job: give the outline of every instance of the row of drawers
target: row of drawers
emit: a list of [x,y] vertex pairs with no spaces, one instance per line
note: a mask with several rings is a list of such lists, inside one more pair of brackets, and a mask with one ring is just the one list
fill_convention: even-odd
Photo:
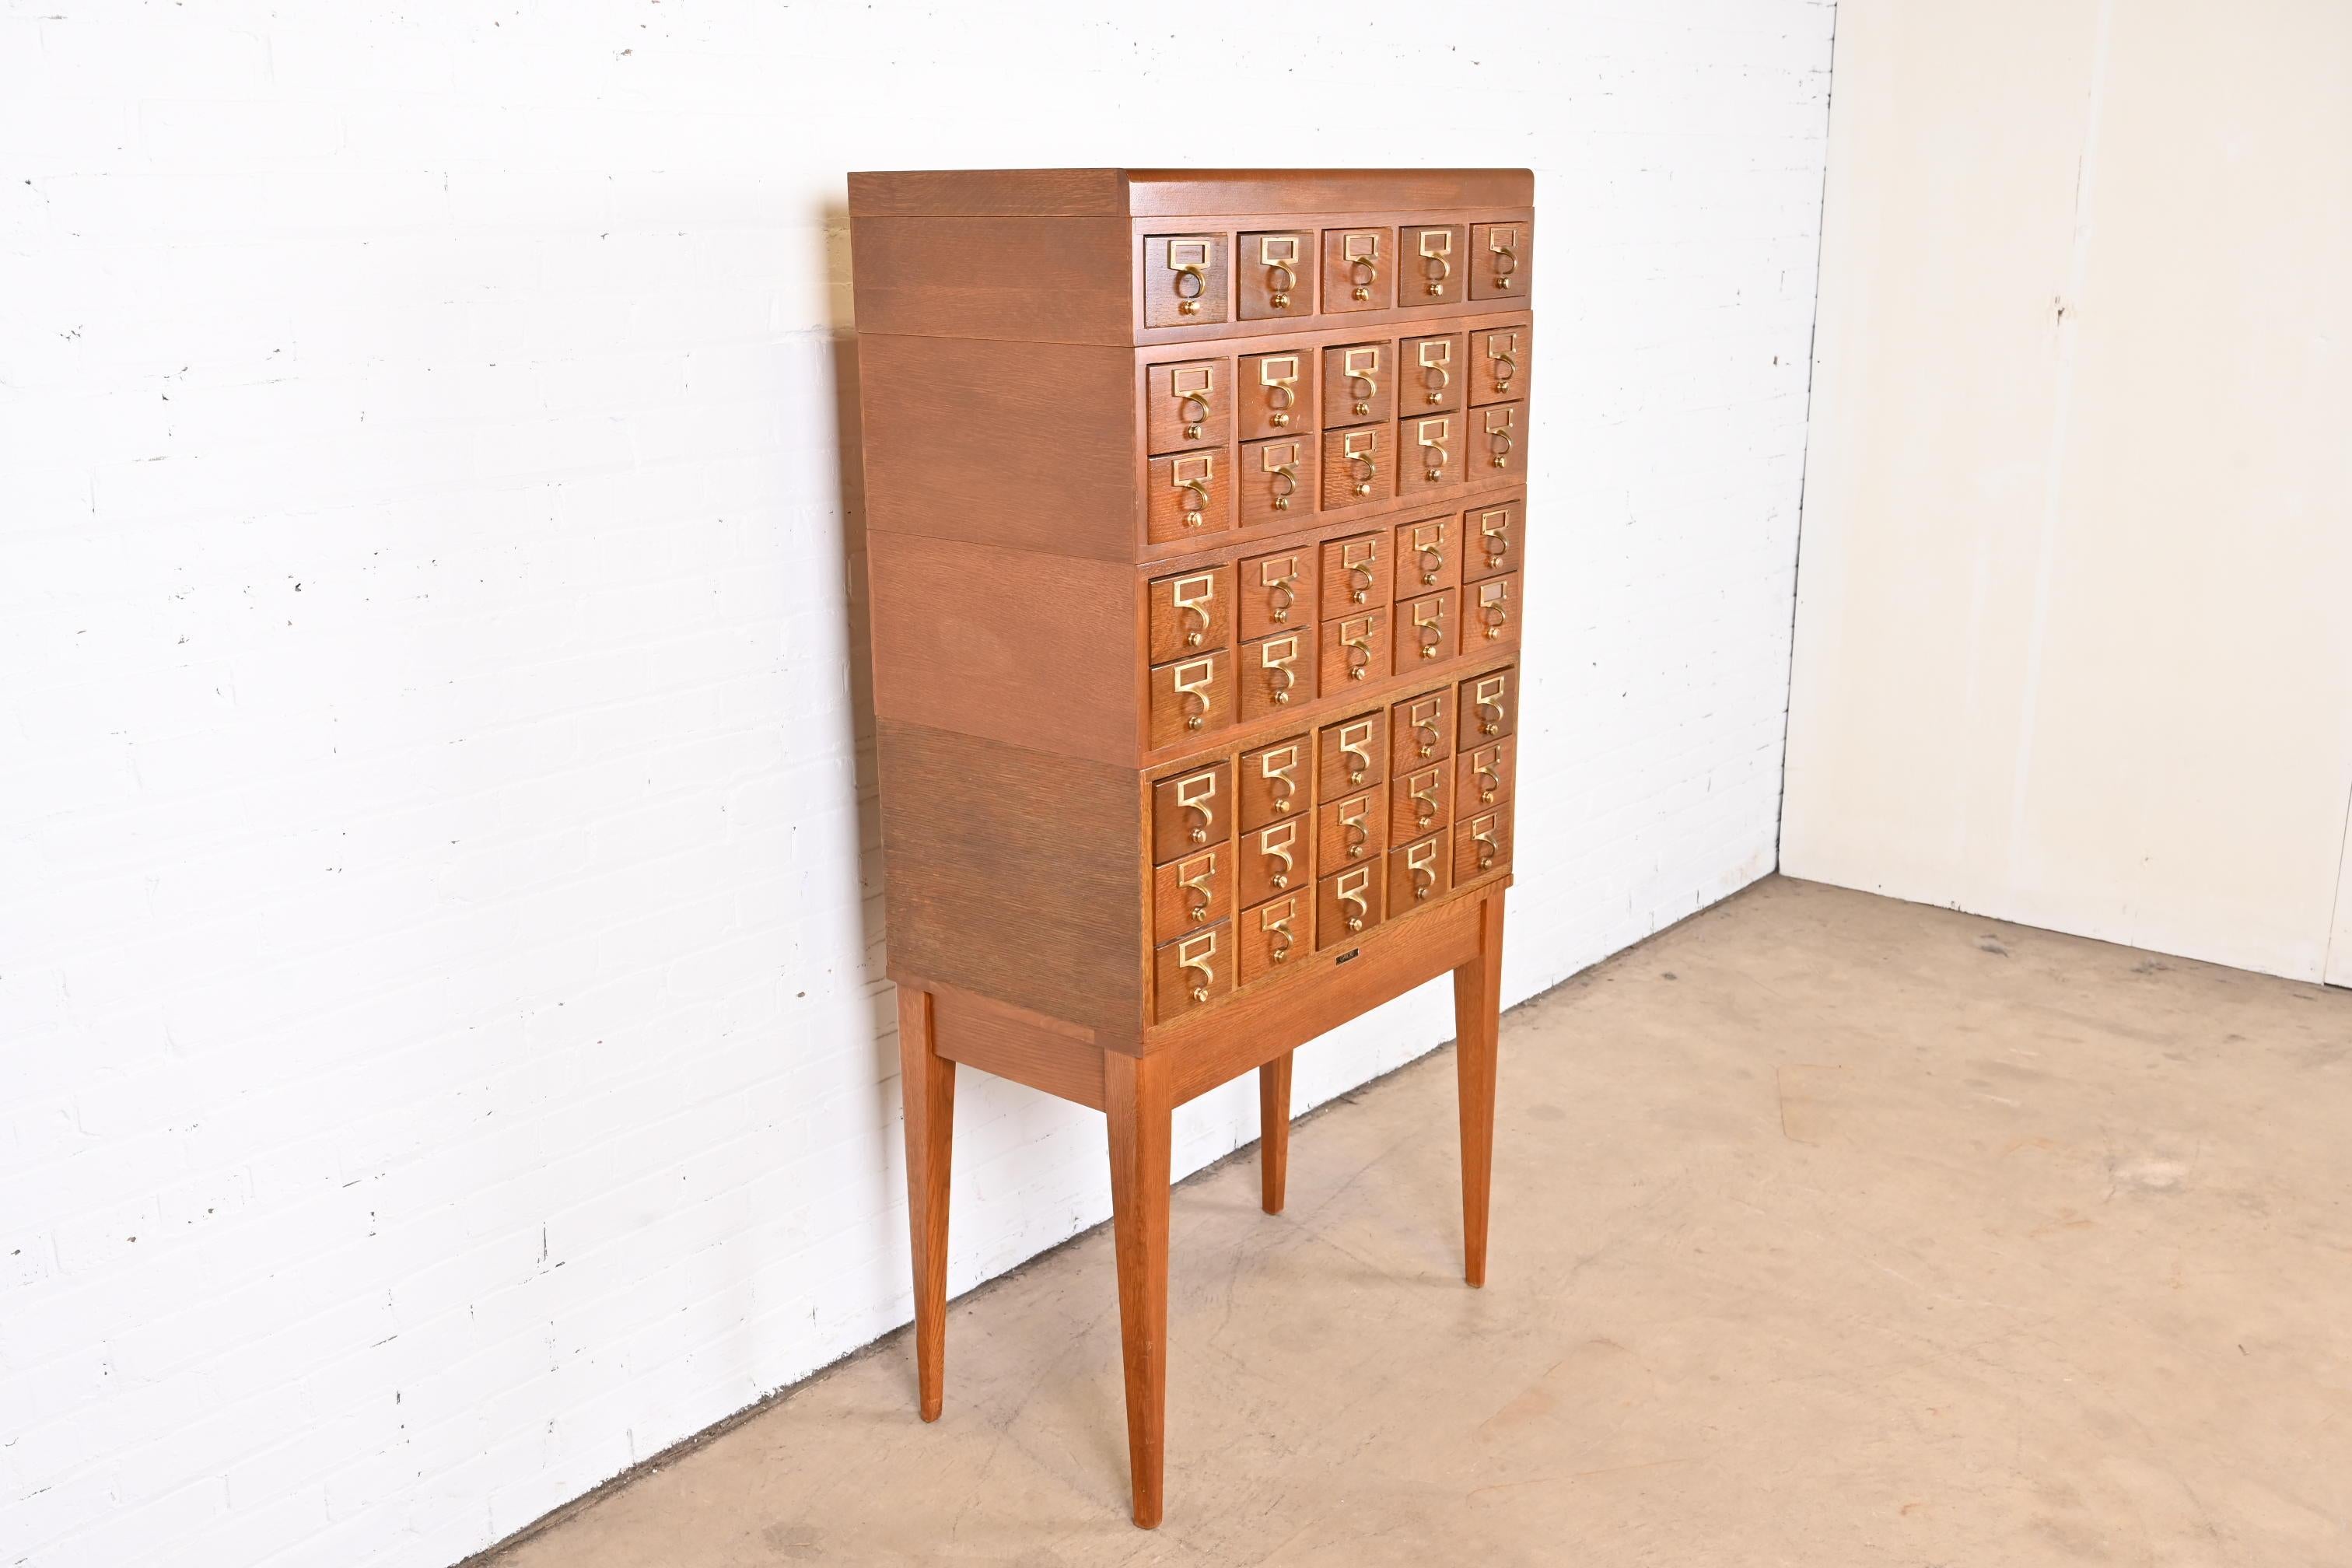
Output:
[[1393,423],[1400,418],[1462,412],[1527,398],[1531,328],[1518,324],[1245,354],[1194,357],[1145,366],[1142,390],[1148,454],[1156,457],[1221,450],[1236,438],[1245,443],[1312,436],[1318,430]]
[[1236,561],[1151,578],[1147,584],[1150,662],[1154,664],[1230,646],[1236,631],[1244,641],[1263,637],[1308,620],[1329,618],[1517,572],[1524,553],[1524,502],[1514,497],[1401,522],[1388,528],[1243,557]]
[[1275,742],[1161,782],[1154,791],[1155,1018],[1163,1020],[1289,963],[1295,952],[1337,946],[1392,915],[1508,868],[1510,857],[1517,694],[1516,671],[1507,668],[1441,688]]
[[1144,324],[1157,328],[1217,324],[1234,320],[1276,322],[1373,310],[1447,308],[1467,300],[1520,301],[1528,297],[1533,225],[1518,221],[1152,235],[1143,240]]
[[1230,531],[1307,526],[1315,510],[1330,511],[1401,498],[1410,500],[1441,497],[1480,483],[1508,483],[1522,472],[1525,404],[1512,402],[1462,413],[1408,417],[1386,424],[1243,444],[1237,467],[1219,450],[1150,458],[1147,464],[1146,536],[1152,544],[1172,544]]

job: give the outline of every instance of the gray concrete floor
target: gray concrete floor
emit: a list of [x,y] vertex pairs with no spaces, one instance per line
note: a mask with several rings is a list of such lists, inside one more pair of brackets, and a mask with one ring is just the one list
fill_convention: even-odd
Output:
[[824,1374],[701,1448],[611,1492],[499,1558],[499,1568],[756,1568],[804,1562],[1092,1564],[2242,1564],[2262,1568],[2352,1562],[2352,995],[1779,879],[1704,913],[1505,1018],[1491,1276],[1483,1292],[1460,1285],[1452,1052],[1439,1052],[1297,1127],[1286,1215],[1260,1214],[1250,1152],[1181,1188],[1173,1200],[1167,1515],[1154,1534],[1128,1524],[1118,1324],[1107,1228],[951,1305],[943,1420],[919,1424],[905,1334]]

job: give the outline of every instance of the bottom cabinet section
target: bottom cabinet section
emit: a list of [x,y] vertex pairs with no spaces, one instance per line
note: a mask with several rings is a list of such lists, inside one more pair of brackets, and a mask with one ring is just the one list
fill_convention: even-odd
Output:
[[1232,992],[1235,980],[1230,923],[1220,923],[1160,946],[1155,952],[1154,1019],[1162,1023]]

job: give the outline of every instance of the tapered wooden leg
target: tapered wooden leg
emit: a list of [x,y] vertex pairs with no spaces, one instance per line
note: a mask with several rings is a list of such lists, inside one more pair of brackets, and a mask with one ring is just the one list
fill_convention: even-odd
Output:
[[1172,1095],[1172,1052],[1139,1058],[1105,1052],[1106,1107],[1113,1194],[1115,1247],[1120,1310],[1134,1523],[1153,1529],[1161,1519],[1166,1380],[1167,1272]]
[[1486,1275],[1497,1056],[1499,984],[1504,910],[1503,895],[1498,892],[1486,898],[1482,909],[1479,955],[1454,971],[1465,1233],[1465,1278],[1469,1286],[1483,1287]]
[[955,1063],[938,1055],[934,1041],[932,999],[929,993],[902,984],[898,991],[899,1033],[920,1417],[927,1422],[937,1420],[942,1408],[945,1296]]
[[1293,1054],[1287,1050],[1258,1068],[1261,1131],[1262,1206],[1268,1215],[1280,1214],[1285,1204]]

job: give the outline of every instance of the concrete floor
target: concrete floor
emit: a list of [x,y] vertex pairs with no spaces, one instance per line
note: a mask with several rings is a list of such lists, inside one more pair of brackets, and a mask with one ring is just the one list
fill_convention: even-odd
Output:
[[945,1417],[919,1424],[906,1335],[825,1373],[706,1447],[601,1499],[498,1559],[499,1568],[751,1568],[782,1563],[1264,1564],[2241,1564],[2270,1568],[2352,1562],[2352,995],[1778,879],[1708,911],[1505,1018],[1491,1279],[1483,1293],[1460,1285],[1452,1052],[1441,1052],[1298,1126],[1285,1216],[1262,1215],[1249,1152],[1182,1187],[1173,1201],[1167,1519],[1155,1534],[1129,1525],[1117,1316],[1107,1226],[950,1307]]

